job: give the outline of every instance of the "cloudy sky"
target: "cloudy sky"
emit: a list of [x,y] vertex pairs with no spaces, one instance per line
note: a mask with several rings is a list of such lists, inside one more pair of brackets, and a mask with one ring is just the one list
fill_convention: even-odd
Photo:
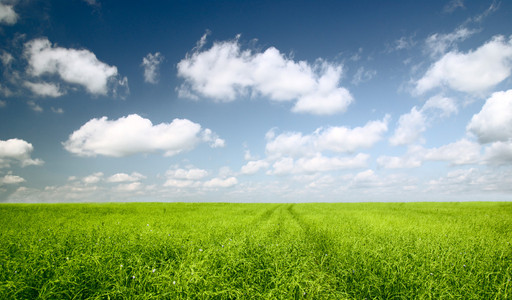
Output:
[[512,200],[512,1],[202,1],[0,0],[0,202],[164,201],[283,202],[327,201],[429,201]]

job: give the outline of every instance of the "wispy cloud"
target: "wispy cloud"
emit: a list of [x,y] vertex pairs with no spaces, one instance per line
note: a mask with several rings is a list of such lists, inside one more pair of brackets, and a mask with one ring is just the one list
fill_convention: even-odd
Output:
[[444,6],[443,11],[445,13],[451,13],[460,8],[462,9],[465,8],[464,4],[464,0],[451,0]]
[[43,112],[43,108],[34,101],[30,100],[31,101],[27,101],[27,105],[28,105],[30,109],[36,112]]
[[163,62],[164,58],[164,57],[160,52],[156,52],[155,54],[148,53],[143,59],[141,65],[144,69],[144,78],[145,82],[149,83],[154,84],[158,83],[159,79],[159,67],[162,62]]

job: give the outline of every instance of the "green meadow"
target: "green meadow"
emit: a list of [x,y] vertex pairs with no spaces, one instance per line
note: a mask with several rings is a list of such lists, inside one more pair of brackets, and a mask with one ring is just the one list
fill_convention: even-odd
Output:
[[99,204],[0,204],[0,299],[508,299],[512,297],[512,203],[502,202],[464,203],[250,204],[197,203]]

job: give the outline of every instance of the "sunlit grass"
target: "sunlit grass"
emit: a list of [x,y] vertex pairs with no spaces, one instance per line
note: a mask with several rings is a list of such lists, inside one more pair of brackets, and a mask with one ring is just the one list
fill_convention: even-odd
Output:
[[84,298],[139,299],[376,299],[506,299],[512,297],[512,203],[498,203],[276,204],[177,204],[74,204],[52,205],[0,205],[0,299],[80,299]]

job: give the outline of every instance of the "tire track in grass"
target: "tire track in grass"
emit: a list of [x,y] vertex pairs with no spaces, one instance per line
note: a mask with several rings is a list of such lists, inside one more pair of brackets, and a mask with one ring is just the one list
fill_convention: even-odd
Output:
[[332,241],[328,234],[312,226],[305,221],[294,209],[295,204],[290,204],[286,209],[294,221],[301,227],[304,232],[305,236],[307,242],[311,244],[316,252],[327,254],[331,248]]
[[276,211],[279,208],[283,206],[281,204],[277,205],[273,204],[272,207],[266,210],[258,217],[254,220],[252,225],[256,225],[260,223],[262,223],[269,220]]
[[339,260],[338,262],[335,255],[339,252],[331,236],[323,230],[309,223],[294,209],[295,203],[286,207],[286,211],[292,221],[298,225],[302,232],[304,247],[304,251],[311,263],[311,271],[317,279],[316,287],[322,287],[316,291],[316,295],[335,295],[341,299],[347,297],[339,289],[339,281],[342,279],[338,277]]

